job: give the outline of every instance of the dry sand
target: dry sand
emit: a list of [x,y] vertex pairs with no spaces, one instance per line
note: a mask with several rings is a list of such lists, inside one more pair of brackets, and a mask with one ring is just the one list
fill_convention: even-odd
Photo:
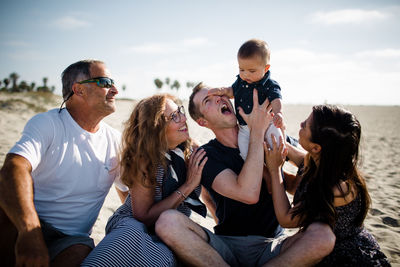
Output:
[[[372,207],[365,222],[365,226],[377,239],[384,252],[389,258],[393,266],[400,266],[400,136],[400,107],[364,106],[345,106],[358,117],[363,128],[362,152],[362,170],[365,175],[372,200]],[[57,107],[61,100],[60,96],[43,101],[31,95],[23,94],[8,94],[0,93],[0,166],[2,165],[6,154],[10,148],[19,138],[26,121],[41,109],[35,109],[35,107],[47,109]],[[103,238],[105,225],[109,217],[121,204],[113,187],[106,199],[93,231],[92,236],[97,244]],[[306,118],[311,111],[311,106],[303,105],[285,105],[284,111],[288,134],[297,137],[300,122]],[[128,100],[117,100],[117,112],[107,117],[106,122],[119,130],[123,130],[123,122],[127,120],[133,107],[136,102]],[[191,136],[202,144],[214,137],[209,130],[199,127],[189,119],[189,128]],[[209,216],[205,219],[194,215],[194,220],[211,229],[215,223]]]

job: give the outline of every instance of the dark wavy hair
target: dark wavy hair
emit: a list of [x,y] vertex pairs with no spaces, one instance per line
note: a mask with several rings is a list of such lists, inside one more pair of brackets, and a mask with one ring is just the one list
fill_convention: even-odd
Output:
[[[306,186],[307,190],[298,200],[294,209],[292,216],[300,215],[300,228],[304,230],[312,223],[316,221],[327,223],[330,227],[334,228],[336,220],[336,212],[334,206],[334,197],[333,188],[337,187],[344,196],[351,193],[350,188],[355,188],[361,199],[362,206],[360,212],[356,218],[356,225],[361,226],[367,214],[370,204],[370,200],[365,181],[357,168],[359,152],[359,146],[361,135],[361,125],[354,115],[350,112],[336,106],[330,105],[313,106],[311,127],[311,142],[321,145],[319,162],[317,163],[308,155],[305,160],[304,172],[300,187]],[[340,185],[341,181],[347,181],[348,188],[347,192],[343,192]]]
[[[169,99],[179,104],[178,99],[171,95],[167,94],[157,94],[142,100],[136,105],[130,116],[129,120],[125,123],[125,127],[122,137],[122,147],[120,156],[121,180],[130,188],[135,181],[140,182],[142,185],[151,187],[156,185],[156,171],[158,166],[163,166],[165,171],[167,166],[165,154],[168,150],[168,145],[166,137],[167,118],[164,115],[166,100]],[[187,140],[180,145],[183,148],[186,159],[189,151],[190,140]]]

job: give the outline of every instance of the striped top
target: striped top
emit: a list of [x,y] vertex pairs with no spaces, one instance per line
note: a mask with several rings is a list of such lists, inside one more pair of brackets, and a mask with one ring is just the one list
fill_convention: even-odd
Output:
[[[113,230],[114,225],[117,225],[121,219],[128,217],[133,217],[131,197],[129,193],[125,201],[115,212],[109,219],[106,228],[106,235],[112,228]],[[156,176],[156,180],[157,184],[155,188],[155,194],[154,199],[155,203],[156,203],[162,200],[162,186],[165,176],[165,171],[161,165],[157,167]],[[184,201],[177,208],[177,210],[189,217],[191,213],[191,210]],[[196,194],[200,195],[201,187],[200,184],[195,190]]]

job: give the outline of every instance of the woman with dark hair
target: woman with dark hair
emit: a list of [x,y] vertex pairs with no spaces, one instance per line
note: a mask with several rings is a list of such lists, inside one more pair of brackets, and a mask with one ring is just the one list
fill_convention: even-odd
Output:
[[[326,266],[389,266],[388,260],[385,255],[381,252],[378,244],[373,236],[364,228],[363,223],[370,205],[370,200],[365,181],[357,168],[361,130],[361,125],[353,114],[337,106],[321,105],[314,107],[308,119],[301,123],[301,128],[299,132],[299,142],[307,153],[293,147],[287,144],[287,150],[281,145],[277,147],[275,139],[273,149],[265,147],[267,165],[272,177],[272,190],[274,206],[278,221],[283,227],[290,228],[300,227],[300,231],[289,242],[294,242],[312,223],[316,222],[328,224],[332,229],[336,237],[336,241],[333,251],[318,264]],[[300,168],[295,179],[299,185],[294,195],[293,205],[291,205],[285,193],[284,182],[281,175],[281,168],[286,155]],[[286,252],[284,243],[281,253]]]
[[125,126],[122,139],[122,151],[120,157],[121,179],[129,188],[129,194],[125,202],[110,218],[106,227],[106,236],[84,261],[83,266],[169,266],[177,264],[173,254],[154,233],[154,225],[160,214],[167,209],[177,209],[189,217],[192,209],[205,217],[207,208],[199,201],[201,172],[207,159],[203,150],[199,150],[190,154],[190,140],[183,106],[178,106],[176,97],[166,94],[159,94],[142,100],[137,104]]

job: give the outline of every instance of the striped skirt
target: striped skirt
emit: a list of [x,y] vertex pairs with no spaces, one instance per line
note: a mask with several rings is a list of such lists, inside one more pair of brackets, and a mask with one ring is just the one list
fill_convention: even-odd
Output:
[[111,229],[107,227],[109,231],[104,238],[89,255],[82,264],[82,266],[172,266],[176,265],[176,260],[172,252],[157,236],[149,233],[146,226],[132,217],[124,217],[114,222]]

